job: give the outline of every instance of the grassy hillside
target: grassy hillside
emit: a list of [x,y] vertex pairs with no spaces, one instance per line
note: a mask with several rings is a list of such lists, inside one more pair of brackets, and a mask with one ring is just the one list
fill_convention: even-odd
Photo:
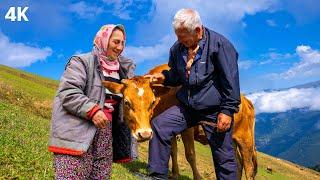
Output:
[[48,119],[51,115],[51,103],[55,94],[55,92],[58,86],[58,81],[53,80],[44,78],[28,73],[18,70],[10,68],[6,66],[0,65],[0,97],[1,101],[5,101],[8,103],[16,105],[25,109],[35,114]]
[[[52,156],[47,150],[47,144],[49,133],[49,129],[51,110],[51,105],[57,86],[57,82],[3,66],[0,66],[0,179],[53,179]],[[272,157],[262,153],[258,153],[259,169],[257,179],[320,179],[320,174],[312,170],[298,166],[289,162]],[[140,160],[129,164],[114,164],[112,179],[139,179],[147,174],[146,168],[147,158],[147,143],[142,143],[139,148]],[[197,160],[198,167],[204,179],[214,179],[214,172],[212,166],[210,150],[208,146],[202,146],[196,142]],[[181,175],[181,179],[192,179],[191,169],[184,158],[184,154],[181,142],[179,142],[179,160]],[[267,165],[273,169],[272,175],[266,171]]]

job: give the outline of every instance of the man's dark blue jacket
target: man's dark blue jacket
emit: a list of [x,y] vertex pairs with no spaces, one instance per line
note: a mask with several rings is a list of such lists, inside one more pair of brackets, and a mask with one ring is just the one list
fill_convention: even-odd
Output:
[[238,111],[238,107],[240,103],[240,96],[239,77],[237,61],[238,59],[238,53],[230,42],[223,36],[215,32],[204,27],[203,37],[199,43],[200,48],[191,67],[189,78],[186,75],[186,68],[187,48],[177,41],[170,49],[169,65],[171,69],[168,71],[161,72],[165,75],[165,80],[164,85],[173,86],[177,86],[182,85],[181,89],[177,92],[177,98],[182,104],[187,106],[196,110],[209,110],[218,111],[231,116]]

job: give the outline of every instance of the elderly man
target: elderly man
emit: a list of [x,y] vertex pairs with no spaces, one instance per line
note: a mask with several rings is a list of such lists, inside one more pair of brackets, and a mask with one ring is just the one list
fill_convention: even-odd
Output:
[[172,68],[168,71],[164,71],[161,73],[150,76],[152,83],[161,83],[167,86],[182,86],[176,95],[180,104],[172,107],[153,119],[152,124],[154,135],[149,144],[149,158],[148,167],[150,172],[150,176],[156,179],[168,179],[168,163],[170,155],[171,142],[171,138],[175,135],[180,133],[186,129],[195,125],[202,121],[207,121],[212,122],[207,124],[212,124],[216,123],[216,127],[208,125],[203,125],[211,148],[217,179],[237,179],[237,166],[232,144],[232,136],[233,114],[238,112],[238,107],[240,103],[239,80],[237,60],[238,56],[237,52],[231,43],[223,36],[203,26],[199,15],[197,11],[190,9],[180,9],[174,17],[173,25],[178,41],[171,47],[168,65]]

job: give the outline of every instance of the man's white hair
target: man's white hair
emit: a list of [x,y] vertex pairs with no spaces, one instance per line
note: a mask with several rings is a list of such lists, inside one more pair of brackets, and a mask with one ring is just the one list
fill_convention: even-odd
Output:
[[193,32],[197,27],[201,27],[202,25],[201,19],[199,14],[196,10],[190,9],[181,9],[175,14],[174,18],[173,23],[172,23],[175,30],[179,29],[180,28],[186,28],[188,31]]

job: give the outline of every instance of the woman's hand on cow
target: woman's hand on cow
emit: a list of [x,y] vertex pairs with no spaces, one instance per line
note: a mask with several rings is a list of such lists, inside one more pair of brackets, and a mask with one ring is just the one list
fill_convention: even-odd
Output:
[[107,124],[109,121],[106,116],[102,110],[98,110],[100,111],[96,112],[92,119],[92,120],[96,127],[97,126],[99,128],[106,128]]
[[228,130],[230,128],[232,119],[231,117],[225,114],[221,113],[218,114],[217,127],[217,131],[220,132],[224,132]]
[[165,77],[162,73],[154,73],[156,74],[151,74],[153,75],[149,74],[144,76],[144,77],[149,78],[150,78],[150,83],[153,84],[163,84]]

